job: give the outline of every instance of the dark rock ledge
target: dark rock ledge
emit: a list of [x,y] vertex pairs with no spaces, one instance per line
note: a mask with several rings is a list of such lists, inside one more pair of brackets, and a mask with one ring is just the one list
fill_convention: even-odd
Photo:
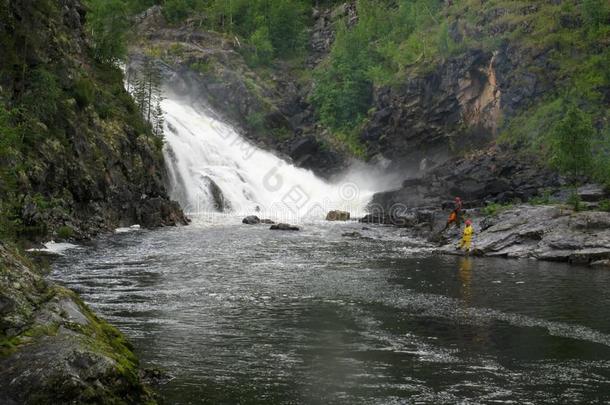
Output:
[[0,404],[20,404],[98,403],[103,404],[155,403],[152,393],[140,380],[138,360],[129,343],[117,329],[95,315],[73,291],[46,281],[33,265],[0,242]]

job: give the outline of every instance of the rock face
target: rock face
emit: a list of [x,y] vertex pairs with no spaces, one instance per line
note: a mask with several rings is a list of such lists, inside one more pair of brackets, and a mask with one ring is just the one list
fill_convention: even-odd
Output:
[[255,216],[251,215],[253,216],[248,216],[243,219],[242,222],[244,224],[253,225],[262,223],[259,217]]
[[349,221],[351,216],[349,212],[337,210],[332,210],[334,211],[331,211],[327,214],[326,219],[328,221]]
[[270,230],[291,231],[299,231],[300,229],[299,227],[288,224],[282,223],[278,223],[280,224],[275,224],[270,227]]
[[511,202],[518,199],[524,202],[535,196],[548,192],[556,192],[567,183],[558,175],[537,165],[534,160],[519,156],[515,151],[492,148],[464,158],[454,158],[418,177],[405,180],[402,187],[397,190],[375,194],[369,210],[378,215],[396,215],[396,211],[403,211],[415,208],[441,209],[459,195],[467,206],[481,206],[488,202]]
[[581,264],[599,264],[610,259],[610,212],[577,212],[557,206],[536,206],[522,205],[475,223],[474,253],[489,256],[499,256],[517,258],[532,258],[551,261],[562,261]]
[[[477,149],[495,139],[500,126],[518,112],[543,96],[553,89],[553,83],[545,73],[556,72],[557,67],[550,63],[548,54],[552,50],[534,51],[505,44],[492,53],[476,49],[468,50],[450,58],[430,71],[420,72],[415,69],[407,74],[408,78],[403,84],[376,88],[374,94],[374,105],[367,124],[361,133],[361,139],[368,149],[368,156],[380,155],[393,161],[395,166],[417,171],[423,159],[439,164],[465,151]],[[454,27],[450,27],[450,35],[460,35]]]
[[491,140],[495,134],[500,119],[501,91],[497,81],[495,70],[496,59],[493,55],[478,51],[471,51],[442,65],[437,71],[423,76],[414,76],[403,85],[377,89],[375,96],[375,112],[361,136],[362,141],[368,146],[370,156],[381,154],[392,161],[404,163],[411,162],[411,168],[417,168],[424,157],[441,163],[457,151],[479,146]]
[[[13,177],[0,179],[0,207],[16,207],[9,213],[2,211],[1,215],[10,216],[23,223],[20,237],[37,240],[57,237],[59,229],[68,230],[74,238],[88,238],[100,232],[136,223],[149,227],[187,223],[179,206],[168,198],[165,185],[166,173],[162,152],[162,141],[152,134],[123,86],[121,72],[117,67],[100,65],[91,58],[90,42],[85,33],[86,9],[79,0],[63,0],[59,2],[47,2],[52,11],[35,11],[37,2],[13,2],[2,15],[1,31],[14,25],[38,27],[35,34],[45,39],[27,47],[28,56],[17,74],[1,64],[0,102],[4,109],[6,100],[19,99],[20,93],[29,91],[36,72],[43,71],[53,81],[59,83],[57,100],[39,100],[40,105],[59,104],[52,118],[31,115],[40,131],[39,140],[32,141],[17,154],[7,154],[0,157],[0,167],[17,169],[8,172]],[[23,47],[25,33],[9,33],[15,37],[15,47]],[[8,44],[3,53],[21,54],[22,49],[11,49]],[[24,84],[21,75],[26,74],[28,78]]]
[[118,330],[99,318],[71,291],[48,282],[24,259],[0,243],[0,403],[7,404],[107,403],[155,403],[149,392],[139,380],[138,361],[129,343]]

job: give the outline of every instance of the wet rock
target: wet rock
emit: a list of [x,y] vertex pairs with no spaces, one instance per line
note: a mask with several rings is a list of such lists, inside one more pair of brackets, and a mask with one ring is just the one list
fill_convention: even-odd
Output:
[[256,216],[253,215],[245,217],[242,221],[242,223],[245,224],[251,225],[260,224],[261,222],[260,218]]
[[351,216],[349,212],[337,210],[332,210],[334,211],[331,211],[327,214],[326,219],[328,221],[346,221],[350,220],[350,216]]
[[96,316],[79,298],[74,292],[45,281],[37,269],[31,267],[15,252],[0,244],[0,299],[2,315],[0,323],[0,335],[2,342],[0,349],[0,404],[106,403],[139,403],[154,402],[138,375],[138,362],[129,343],[118,330]]
[[270,230],[291,231],[299,231],[300,229],[299,227],[284,223],[278,223],[280,224],[275,224],[270,227]]
[[149,385],[153,386],[157,386],[166,384],[171,381],[174,377],[166,371],[159,368],[153,367],[147,367],[140,370],[140,377],[142,381]]
[[578,188],[577,192],[579,196],[583,201],[588,202],[598,202],[602,200],[610,197],[610,194],[601,186],[597,184],[588,184]]
[[[483,221],[475,220],[475,236],[473,242],[474,253],[483,255],[519,258],[533,258],[541,260],[569,262],[576,264],[584,264],[603,263],[610,258],[610,213],[602,212],[576,212],[560,206],[542,206],[520,205],[502,212],[492,218],[487,218]],[[445,246],[445,250],[450,250],[460,235],[456,235],[451,244]]]
[[466,207],[479,207],[491,202],[504,203],[519,200],[525,202],[536,196],[549,192],[553,194],[561,189],[565,184],[564,180],[557,174],[538,166],[534,159],[521,156],[518,152],[510,149],[491,148],[468,157],[452,159],[417,178],[405,180],[399,189],[376,194],[370,205],[372,210],[387,213],[392,211],[396,206],[419,210],[426,209],[435,210],[452,204],[454,196],[460,196]]
[[230,210],[231,206],[230,201],[225,198],[221,188],[217,184],[214,180],[207,176],[205,176],[206,182],[207,180],[209,190],[212,197],[212,201],[214,202],[214,208],[219,212],[224,212]]
[[359,232],[355,231],[351,232],[346,232],[341,235],[344,237],[361,238],[362,236],[363,235]]
[[264,224],[275,224],[275,222],[269,219],[261,219],[261,223]]

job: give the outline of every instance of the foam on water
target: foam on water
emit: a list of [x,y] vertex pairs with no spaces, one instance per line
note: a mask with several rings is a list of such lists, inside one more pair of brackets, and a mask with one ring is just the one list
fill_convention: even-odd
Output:
[[78,248],[80,246],[69,243],[65,243],[52,241],[50,241],[43,244],[44,248],[36,248],[28,249],[28,251],[33,252],[61,255],[66,251],[72,249]]

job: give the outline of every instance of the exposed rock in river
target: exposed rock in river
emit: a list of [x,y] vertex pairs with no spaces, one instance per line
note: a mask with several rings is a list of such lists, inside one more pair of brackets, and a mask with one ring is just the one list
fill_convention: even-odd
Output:
[[280,224],[275,224],[270,227],[270,230],[291,231],[299,231],[300,229],[299,227],[288,224],[282,223],[278,223]]
[[351,216],[349,212],[337,210],[332,210],[334,211],[331,211],[327,214],[326,219],[328,221],[347,221],[349,220]]
[[118,330],[96,316],[72,291],[48,282],[26,261],[0,243],[0,403],[9,404],[109,403],[135,403],[154,402],[149,392],[140,381],[137,359],[130,344]]
[[256,216],[253,215],[245,217],[242,221],[242,223],[245,224],[251,225],[260,224],[261,222],[260,218]]

